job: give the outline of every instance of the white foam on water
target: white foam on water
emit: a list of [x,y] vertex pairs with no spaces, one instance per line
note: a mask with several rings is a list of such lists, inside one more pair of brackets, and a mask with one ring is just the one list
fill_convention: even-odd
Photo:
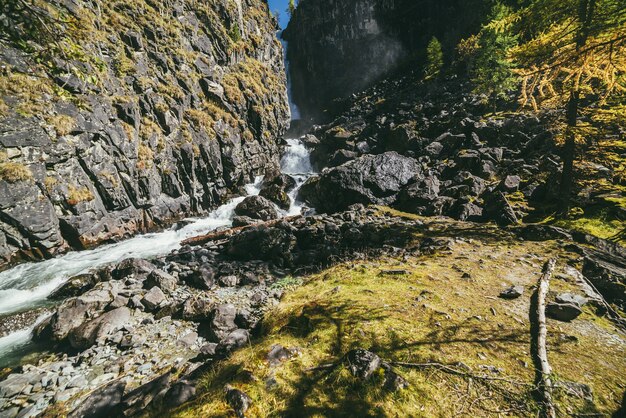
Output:
[[[107,264],[117,262],[127,258],[152,258],[166,254],[180,247],[180,242],[184,239],[203,234],[222,226],[229,226],[232,222],[234,208],[246,197],[238,197],[219,207],[205,218],[191,219],[189,224],[178,230],[171,229],[156,233],[140,235],[118,243],[104,245],[91,250],[71,252],[55,258],[39,262],[25,263],[0,273],[0,314],[10,313],[43,303],[50,293],[69,278]],[[263,177],[257,177],[256,182],[245,187],[248,194],[258,194]]]
[[[70,252],[58,257],[40,262],[24,263],[0,273],[0,315],[30,309],[45,303],[48,295],[71,277],[108,264],[118,262],[128,258],[141,258],[148,259],[167,254],[180,247],[181,240],[204,234],[221,227],[231,225],[235,207],[246,198],[242,196],[233,199],[211,212],[207,217],[187,219],[191,222],[177,230],[171,229],[160,232],[136,236],[127,240],[112,244],[103,245],[91,250]],[[288,194],[292,202],[289,211],[280,211],[285,216],[299,214],[303,206],[296,198],[299,188],[314,172],[310,162],[309,151],[298,139],[286,139],[288,146],[281,162],[282,171],[296,179],[296,188]],[[19,330],[0,339],[0,358],[30,341],[33,326],[26,329]],[[248,195],[257,195],[262,185],[263,176],[255,178],[255,182],[244,187]]]
[[301,187],[307,179],[313,175],[314,171],[310,159],[310,152],[299,139],[285,139],[288,145],[284,154],[281,160],[281,171],[293,177],[296,181],[296,187],[288,193],[291,203],[289,210],[282,213],[286,216],[290,216],[300,214],[303,207],[303,203],[297,200],[297,195]]

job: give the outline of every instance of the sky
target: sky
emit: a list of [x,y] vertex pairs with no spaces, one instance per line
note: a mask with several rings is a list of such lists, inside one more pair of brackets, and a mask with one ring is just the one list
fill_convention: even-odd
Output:
[[272,13],[278,11],[280,15],[280,25],[283,29],[286,27],[289,20],[289,17],[286,11],[288,6],[288,0],[268,0],[269,6]]

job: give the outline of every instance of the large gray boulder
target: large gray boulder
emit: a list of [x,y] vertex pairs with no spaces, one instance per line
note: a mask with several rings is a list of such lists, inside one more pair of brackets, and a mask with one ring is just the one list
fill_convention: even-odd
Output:
[[347,209],[351,205],[356,203],[369,204],[389,205],[395,202],[400,191],[415,179],[421,178],[421,169],[416,160],[392,151],[377,155],[365,155],[342,165],[323,172],[320,176],[312,178],[303,185],[299,194],[300,199],[306,202],[322,212],[336,212]]
[[98,343],[102,342],[110,335],[124,325],[129,323],[131,316],[130,308],[125,307],[121,307],[107,312],[92,320],[85,323],[71,332],[68,337],[70,343],[73,348],[84,350]]
[[246,216],[253,219],[257,219],[265,221],[276,219],[279,217],[278,212],[271,201],[261,196],[249,196],[236,206],[235,210],[235,214],[239,216]]

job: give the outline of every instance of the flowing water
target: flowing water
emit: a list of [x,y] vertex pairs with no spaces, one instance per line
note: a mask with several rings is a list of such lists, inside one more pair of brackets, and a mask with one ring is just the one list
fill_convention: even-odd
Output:
[[[55,289],[71,277],[105,265],[129,258],[142,258],[147,259],[165,255],[180,247],[180,242],[187,238],[207,233],[219,227],[231,225],[235,207],[246,197],[237,197],[216,209],[204,218],[192,219],[190,223],[178,230],[171,229],[161,232],[142,235],[117,243],[104,245],[91,250],[72,252],[46,261],[22,264],[0,273],[0,314],[7,314],[39,307],[47,304],[47,296]],[[313,172],[309,158],[309,152],[299,140],[287,139],[287,149],[281,161],[281,170],[296,179],[297,187],[289,193],[292,203],[289,211],[279,211],[284,216],[299,214],[303,205],[295,199],[299,188]],[[8,354],[18,352],[29,344],[32,328],[21,330],[0,338],[0,358],[5,360]],[[258,177],[254,183],[245,187],[248,195],[258,194],[262,184],[262,177]]]

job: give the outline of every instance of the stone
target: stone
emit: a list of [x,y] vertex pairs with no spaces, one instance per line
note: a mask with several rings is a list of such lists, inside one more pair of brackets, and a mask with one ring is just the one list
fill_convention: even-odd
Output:
[[524,287],[522,286],[516,285],[518,286],[513,285],[508,288],[502,291],[499,296],[504,299],[515,299],[521,296],[523,296],[522,295],[524,291]]
[[345,354],[344,362],[352,375],[366,381],[381,365],[381,360],[379,356],[369,351],[362,349],[354,349]]
[[144,288],[150,289],[156,286],[165,292],[171,292],[177,289],[177,279],[171,275],[161,270],[157,269],[150,273],[144,282]]
[[80,274],[82,275],[75,276],[69,279],[52,292],[47,298],[51,300],[62,300],[80,295],[92,288],[97,282],[96,276],[92,274]]
[[569,322],[576,318],[582,313],[582,309],[578,305],[574,303],[569,303],[549,302],[546,307],[546,315],[551,318],[561,321]]
[[518,190],[520,185],[520,181],[521,181],[520,177],[516,175],[507,175],[501,182],[498,186],[500,190],[508,192],[513,192]]
[[69,414],[67,418],[105,418],[117,415],[122,399],[126,385],[125,380],[119,380],[94,391]]
[[252,403],[252,399],[245,393],[228,385],[225,388],[225,398],[228,404],[233,410],[238,418],[245,418],[245,414],[247,410],[248,410]]
[[193,321],[205,321],[209,319],[212,313],[214,308],[214,304],[209,300],[191,297],[184,302],[182,315],[183,319]]
[[133,416],[142,412],[154,400],[164,396],[170,387],[171,385],[172,372],[169,371],[151,381],[134,389],[124,396],[122,404],[122,408],[125,416]]
[[125,325],[130,321],[131,315],[130,310],[126,307],[121,307],[105,313],[94,319],[89,321],[72,331],[69,335],[69,342],[73,348],[84,350],[98,343],[102,342],[115,331]]
[[218,280],[218,282],[221,286],[226,287],[236,287],[239,281],[238,277],[234,275],[229,275],[227,276],[221,276]]
[[273,345],[267,355],[266,358],[268,362],[271,366],[276,366],[282,363],[282,362],[291,358],[299,352],[300,350],[296,348],[286,348],[281,345]]
[[228,334],[237,329],[235,322],[237,312],[235,306],[231,304],[223,304],[218,306],[213,310],[209,324],[210,332],[210,337],[213,342],[219,342],[228,336]]
[[155,286],[150,289],[142,298],[141,302],[145,307],[147,311],[154,311],[163,306],[167,302],[167,298],[163,292],[160,288]]
[[263,221],[267,221],[275,219],[278,219],[279,216],[272,202],[264,197],[260,196],[249,196],[235,207],[235,214],[239,216],[246,216],[253,219],[258,219]]
[[198,333],[194,332],[190,332],[177,341],[185,346],[189,347],[195,344],[198,338]]
[[240,348],[250,343],[250,336],[249,331],[242,329],[236,329],[223,338],[218,345],[217,349],[217,353],[222,356],[225,356],[229,353],[238,348]]
[[173,385],[166,393],[164,397],[164,403],[166,407],[173,408],[179,406],[189,401],[196,396],[196,388],[193,382],[182,379]]
[[182,279],[191,286],[203,290],[210,290],[215,284],[215,272],[213,268],[209,265],[204,265],[194,270],[189,274]]
[[421,170],[416,160],[402,156],[394,151],[376,155],[365,155],[357,158],[343,165],[324,171],[320,176],[309,179],[300,189],[299,198],[322,212],[332,213],[347,209],[351,205],[356,203],[384,205],[390,205],[394,203],[400,190],[421,174]]

